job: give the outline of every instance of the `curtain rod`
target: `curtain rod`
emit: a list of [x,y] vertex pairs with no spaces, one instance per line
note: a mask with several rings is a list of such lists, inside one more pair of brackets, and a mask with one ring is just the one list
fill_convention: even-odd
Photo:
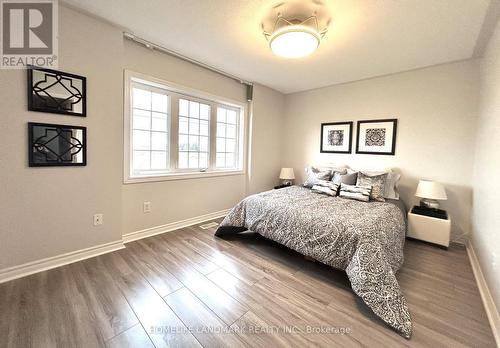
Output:
[[161,52],[175,57],[190,63],[194,64],[203,68],[219,74],[234,80],[242,84],[249,86],[253,86],[253,83],[240,78],[236,76],[196,60],[188,57],[181,54],[149,41],[141,38],[131,33],[127,32],[123,32],[123,36],[128,39],[135,42],[145,46],[150,49],[157,50]]

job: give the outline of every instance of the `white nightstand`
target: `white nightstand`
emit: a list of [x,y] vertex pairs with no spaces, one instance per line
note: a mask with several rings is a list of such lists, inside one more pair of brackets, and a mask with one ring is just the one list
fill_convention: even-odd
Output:
[[410,211],[408,214],[408,232],[407,236],[413,238],[447,247],[449,246],[451,225],[451,220],[449,216],[446,220],[423,215],[415,214]]

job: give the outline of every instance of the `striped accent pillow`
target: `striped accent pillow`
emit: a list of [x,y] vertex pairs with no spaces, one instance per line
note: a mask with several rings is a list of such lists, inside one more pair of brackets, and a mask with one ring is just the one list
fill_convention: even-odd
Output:
[[330,182],[327,184],[319,183],[313,186],[312,189],[313,192],[324,194],[331,196],[337,196],[338,190],[338,185]]
[[372,190],[372,186],[358,186],[343,184],[341,184],[339,197],[340,196],[341,197],[367,202],[370,200],[370,195]]

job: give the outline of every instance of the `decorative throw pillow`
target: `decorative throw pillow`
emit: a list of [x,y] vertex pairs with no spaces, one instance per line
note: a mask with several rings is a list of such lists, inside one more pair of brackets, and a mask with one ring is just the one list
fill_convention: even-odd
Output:
[[331,196],[336,196],[338,191],[338,185],[337,185],[330,182],[329,183],[328,185],[317,184],[312,187],[312,191],[318,193],[325,194]]
[[356,185],[358,172],[355,172],[349,173],[346,171],[347,172],[343,174],[339,172],[334,172],[332,180],[332,182],[339,185],[342,184],[352,185]]
[[321,186],[329,188],[333,190],[334,189],[338,189],[340,185],[338,185],[332,182],[333,181],[325,180],[318,180],[315,185],[316,186]]
[[311,188],[320,180],[326,180],[326,181],[330,180],[331,173],[331,169],[325,168],[320,168],[312,166],[305,168],[306,175],[306,179],[303,185],[303,186]]
[[387,175],[384,192],[384,198],[394,199],[398,199],[400,198],[398,190],[398,186],[401,175],[395,172],[390,169],[384,171],[364,171],[364,174],[371,176],[379,175],[387,173]]
[[363,172],[359,172],[358,174],[356,186],[371,186],[372,188],[370,196],[372,200],[383,202],[385,201],[384,196],[386,179],[388,174],[386,173],[371,176],[366,174]]
[[372,186],[358,186],[343,184],[341,184],[340,188],[340,192],[339,196],[341,197],[367,202],[370,200],[370,195],[372,190]]

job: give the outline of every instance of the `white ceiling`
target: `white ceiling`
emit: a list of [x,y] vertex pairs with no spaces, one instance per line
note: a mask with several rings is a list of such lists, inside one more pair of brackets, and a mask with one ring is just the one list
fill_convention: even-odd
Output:
[[[310,9],[328,13],[332,19],[329,30],[317,51],[311,56],[297,60],[287,60],[273,55],[262,33],[261,24],[264,19],[268,19],[278,11],[274,7],[284,1],[246,0],[65,0],[64,2],[112,22],[145,39],[248,80],[260,83],[285,93],[289,93],[404,71],[472,57],[477,40],[490,0],[330,0],[301,0],[301,6],[307,5]],[[278,6],[285,15],[289,5]]]

